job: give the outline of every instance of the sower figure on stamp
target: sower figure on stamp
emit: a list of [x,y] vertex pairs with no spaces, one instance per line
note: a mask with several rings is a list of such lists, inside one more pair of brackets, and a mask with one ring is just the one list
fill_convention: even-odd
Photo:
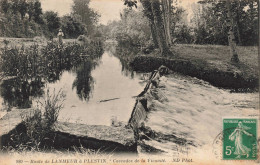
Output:
[[243,144],[243,137],[242,139],[243,134],[245,134],[249,136],[254,136],[246,131],[246,130],[250,129],[250,127],[244,126],[241,121],[239,121],[238,126],[236,128],[229,137],[229,138],[231,141],[235,141],[235,150],[234,154],[239,156],[236,157],[239,158],[243,155],[249,156],[250,149],[244,145]]
[[63,41],[62,40],[64,36],[64,32],[63,34],[62,29],[59,29],[59,31],[57,35],[59,44],[63,44]]

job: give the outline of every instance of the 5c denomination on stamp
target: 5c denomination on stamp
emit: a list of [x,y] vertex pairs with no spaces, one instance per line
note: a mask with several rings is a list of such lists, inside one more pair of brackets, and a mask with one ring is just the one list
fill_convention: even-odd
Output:
[[222,152],[222,156],[223,160],[256,160],[257,158],[257,119],[241,118],[227,118],[223,119],[223,130],[222,145],[223,147]]

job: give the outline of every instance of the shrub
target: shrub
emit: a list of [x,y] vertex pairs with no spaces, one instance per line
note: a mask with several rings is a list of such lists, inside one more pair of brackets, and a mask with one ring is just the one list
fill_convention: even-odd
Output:
[[55,88],[52,94],[51,95],[49,89],[47,89],[47,91],[43,101],[39,101],[39,106],[34,111],[34,112],[28,115],[22,116],[24,125],[25,125],[26,129],[26,135],[19,145],[26,146],[27,149],[40,151],[42,147],[44,147],[41,143],[46,137],[46,136],[52,129],[53,124],[56,122],[60,111],[63,107],[63,101],[64,101],[66,96],[65,96],[64,92],[60,90],[56,93],[55,92]]
[[59,90],[57,94],[55,94],[55,88],[52,95],[50,93],[48,88],[46,94],[46,95],[43,102],[39,102],[39,103],[41,107],[40,109],[43,113],[43,120],[44,124],[47,129],[51,129],[52,125],[57,121],[60,110],[63,108],[63,101],[64,101],[66,96],[64,92],[60,90]]

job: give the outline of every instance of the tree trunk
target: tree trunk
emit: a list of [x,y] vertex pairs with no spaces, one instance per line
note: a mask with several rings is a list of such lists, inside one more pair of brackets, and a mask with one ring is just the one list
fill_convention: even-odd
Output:
[[158,45],[157,37],[157,33],[154,22],[154,16],[152,12],[151,3],[151,1],[149,0],[140,0],[140,1],[142,4],[144,8],[144,13],[145,15],[148,19],[150,23],[151,32],[153,41],[156,48],[160,47]]
[[241,37],[240,32],[240,18],[239,13],[240,3],[238,0],[237,4],[238,2],[237,7],[236,22],[236,26],[238,41],[238,45],[242,45]]
[[164,26],[166,41],[168,45],[171,45],[172,41],[171,39],[170,28],[170,19],[171,11],[170,13],[171,5],[171,0],[161,0],[162,2],[162,10],[163,18]]
[[240,32],[239,20],[238,22],[237,20],[237,29],[236,27],[238,40],[238,45],[242,45],[241,37]]
[[168,45],[166,41],[165,32],[165,28],[164,26],[162,17],[160,9],[160,4],[159,0],[154,0],[152,1],[151,2],[151,7],[154,18],[154,23],[156,31],[158,44],[160,51],[160,52],[162,56],[166,56],[172,53],[170,51]]
[[154,44],[155,47],[158,48],[158,42],[156,36],[156,32],[157,34],[154,23],[152,21],[150,24],[151,32]]
[[228,0],[226,1],[227,13],[227,26],[229,30],[228,33],[228,40],[230,48],[231,56],[232,54],[231,62],[233,62],[238,63],[239,61],[238,55],[236,50],[236,46],[234,34],[233,29],[234,25],[232,15],[231,13],[230,0]]
[[169,45],[167,31],[167,17],[166,14],[167,16],[166,12],[167,8],[166,5],[167,1],[166,3],[167,0],[161,0],[162,6],[162,16],[163,18],[164,32],[167,45]]

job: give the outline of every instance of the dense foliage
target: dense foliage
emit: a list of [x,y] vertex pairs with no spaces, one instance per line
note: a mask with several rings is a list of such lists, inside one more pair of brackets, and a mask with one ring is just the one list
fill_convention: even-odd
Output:
[[[97,22],[99,17],[99,15],[90,8],[89,5],[90,0],[75,0],[73,5],[71,14],[60,17],[57,12],[49,11],[43,12],[40,0],[0,0],[0,36],[5,37],[16,37],[20,38],[23,37],[27,37],[44,36],[48,38],[52,38],[56,36],[58,32],[59,28],[64,28],[65,38],[76,38],[80,35],[87,35],[93,33]],[[80,4],[84,2],[84,5]]]
[[73,0],[72,13],[73,15],[77,15],[80,16],[82,23],[85,24],[86,28],[86,31],[88,35],[94,32],[95,30],[95,26],[97,23],[100,16],[98,13],[89,7],[90,0]]
[[[198,44],[217,44],[226,45],[228,44],[228,40],[227,9],[224,1],[214,0],[203,0],[198,3],[193,5],[192,7],[194,15],[192,19],[192,26],[190,26],[191,31],[193,31],[193,36],[194,38],[193,43]],[[237,44],[242,45],[257,45],[258,35],[258,1],[256,0],[247,1],[243,0],[235,0],[237,1],[232,1],[231,6],[231,15],[234,23],[233,28],[235,37]]]
[[[167,21],[170,17],[170,34],[172,39],[178,43],[211,44],[228,45],[228,32],[230,29],[228,23],[230,19],[228,17],[228,10],[226,5],[226,1],[218,0],[202,0],[191,4],[191,12],[186,11],[178,5],[180,1],[174,0],[167,1],[171,7],[170,14],[167,18],[167,12],[165,12],[165,0],[148,1],[144,0],[137,1],[131,0],[124,0],[124,4],[130,7],[130,9],[142,7],[143,14],[147,17],[151,31],[151,37],[153,38],[153,42],[158,48],[158,41],[163,40],[167,40],[168,33],[163,35],[158,30],[156,33],[156,29],[162,29],[166,32],[168,28]],[[232,26],[232,31],[234,32],[235,42],[239,45],[257,45],[258,41],[258,8],[259,2],[256,0],[244,1],[246,0],[237,0],[235,1],[231,1],[230,7]],[[157,13],[154,7],[155,3],[159,8]],[[162,27],[155,25],[159,21]],[[160,33],[161,37],[155,36]]]
[[126,46],[130,45],[131,46],[139,46],[137,47],[143,46],[149,41],[151,33],[150,32],[149,25],[148,21],[142,13],[143,12],[133,10],[125,9],[124,10],[120,16],[121,16],[121,20],[117,22],[111,22],[108,26],[108,27],[111,32],[111,37],[115,38],[118,42],[118,43]]

